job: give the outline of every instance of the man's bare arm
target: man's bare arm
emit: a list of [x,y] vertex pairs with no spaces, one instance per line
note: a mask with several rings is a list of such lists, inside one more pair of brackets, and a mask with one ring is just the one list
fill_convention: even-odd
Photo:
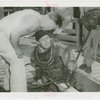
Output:
[[12,45],[15,50],[16,53],[19,58],[22,58],[23,56],[23,54],[19,46],[19,42],[21,37],[29,34],[31,32],[29,30],[22,27],[18,28],[15,29],[15,31],[14,29],[10,35],[10,40]]
[[10,38],[11,43],[13,47],[14,48],[16,53],[19,58],[21,58],[23,55],[22,51],[21,51],[19,46],[20,34],[17,34],[17,31],[13,31],[15,32],[11,33]]

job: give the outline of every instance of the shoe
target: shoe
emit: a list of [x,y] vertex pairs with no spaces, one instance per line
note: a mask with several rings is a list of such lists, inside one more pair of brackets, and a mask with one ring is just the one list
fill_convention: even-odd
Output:
[[89,74],[93,72],[92,71],[91,67],[87,67],[89,68],[86,68],[86,72]]
[[84,64],[80,65],[79,69],[84,70],[82,71],[86,71],[86,66],[87,65]]

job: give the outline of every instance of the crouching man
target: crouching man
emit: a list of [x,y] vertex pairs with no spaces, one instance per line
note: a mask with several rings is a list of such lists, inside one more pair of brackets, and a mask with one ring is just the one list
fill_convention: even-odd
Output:
[[32,64],[35,65],[36,71],[36,79],[38,84],[41,84],[46,83],[50,81],[54,82],[53,84],[57,86],[60,91],[64,91],[64,89],[62,89],[61,85],[59,84],[64,83],[66,84],[66,88],[67,88],[71,85],[69,85],[70,82],[73,78],[74,73],[76,69],[76,62],[74,56],[71,51],[69,47],[67,46],[69,45],[65,45],[59,42],[55,42],[51,40],[49,36],[46,32],[47,31],[40,31],[42,30],[38,31],[35,35],[37,42],[38,40],[38,44],[35,48],[32,54],[30,59],[31,59]]

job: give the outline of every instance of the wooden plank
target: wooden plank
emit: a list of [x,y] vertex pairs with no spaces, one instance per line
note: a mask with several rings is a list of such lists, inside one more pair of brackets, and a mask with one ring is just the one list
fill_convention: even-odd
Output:
[[100,69],[92,69],[92,73],[90,74],[93,74],[100,73]]
[[100,85],[100,80],[97,79],[98,76],[99,78],[100,73],[97,74],[93,76],[92,74],[89,74],[82,70],[79,69],[75,72],[80,73],[92,81],[93,81],[98,84]]
[[27,71],[34,71],[36,70],[32,67],[28,67],[24,69]]
[[0,67],[0,70],[5,70],[4,67]]
[[89,74],[92,75],[90,76],[96,78],[100,76],[100,73],[93,73]]
[[2,75],[6,75],[5,74],[4,72],[0,72],[0,76]]
[[76,33],[75,29],[63,29],[65,30],[62,32],[67,33],[71,34],[76,35]]
[[79,23],[75,23],[76,35],[76,44],[77,50],[80,50],[80,36],[81,38],[80,33],[80,28]]
[[95,80],[92,78],[87,74],[82,73],[81,71],[77,71],[75,77],[75,82],[74,86],[77,90],[85,92],[95,92],[100,91],[100,83]]
[[81,74],[85,76],[85,77],[99,85],[100,85],[100,80],[98,80],[98,77],[100,77],[100,73],[96,73],[95,75],[86,73],[85,71],[78,69],[76,72]]
[[0,74],[5,74],[5,71],[0,71]]
[[80,92],[78,90],[72,87],[69,88],[64,91],[65,92]]
[[95,78],[100,77],[100,73],[94,73],[96,74],[92,74],[91,77]]
[[76,36],[72,36],[67,34],[58,34],[57,37],[57,39],[61,40],[72,41],[77,41],[77,40]]
[[74,46],[75,48],[76,44],[77,43],[72,43],[65,40],[66,41],[60,40],[63,42],[64,42],[65,45]]
[[94,65],[94,67],[92,64],[92,69],[95,70],[100,70],[100,67],[98,65]]
[[100,82],[100,76],[95,78],[98,79],[96,80]]

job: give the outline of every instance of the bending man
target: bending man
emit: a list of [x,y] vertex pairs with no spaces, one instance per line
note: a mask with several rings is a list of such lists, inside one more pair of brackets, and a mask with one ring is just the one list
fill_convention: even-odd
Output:
[[0,54],[10,65],[10,81],[11,91],[16,91],[20,92],[23,91],[27,91],[26,79],[25,68],[23,60],[18,58],[21,58],[23,54],[19,47],[19,41],[21,36],[27,35],[31,33],[35,32],[40,29],[44,30],[48,30],[55,29],[62,24],[62,21],[60,15],[56,13],[50,13],[46,15],[41,15],[37,12],[33,10],[23,10],[11,14],[7,16],[0,20]]

